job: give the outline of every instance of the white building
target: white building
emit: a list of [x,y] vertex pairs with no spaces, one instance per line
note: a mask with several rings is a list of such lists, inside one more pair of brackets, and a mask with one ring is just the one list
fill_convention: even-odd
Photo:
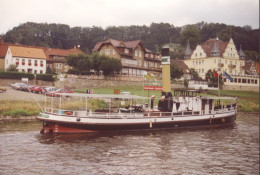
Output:
[[17,65],[17,68],[19,72],[24,72],[38,74],[42,74],[46,73],[46,55],[45,55],[43,50],[39,48],[30,47],[20,46],[16,45],[18,46],[9,46],[5,58],[5,69],[7,69],[10,65],[15,64]]

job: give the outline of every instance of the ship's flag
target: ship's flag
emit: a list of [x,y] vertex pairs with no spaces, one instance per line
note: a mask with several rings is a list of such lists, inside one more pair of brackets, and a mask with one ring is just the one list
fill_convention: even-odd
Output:
[[232,82],[233,82],[233,78],[227,73],[224,71],[223,73],[223,77],[224,76]]

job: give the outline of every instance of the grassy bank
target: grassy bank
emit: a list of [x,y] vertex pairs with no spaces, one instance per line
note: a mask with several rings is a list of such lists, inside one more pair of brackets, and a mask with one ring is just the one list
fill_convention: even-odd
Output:
[[[259,92],[247,91],[224,90],[223,90],[220,91],[221,96],[227,96],[236,97],[238,98],[237,102],[239,107],[238,111],[241,112],[259,112]],[[129,92],[133,95],[137,95],[142,96],[143,93],[142,86],[126,86],[124,87],[117,87],[97,88],[93,88],[94,93],[101,94],[112,94],[114,93],[114,89],[120,89],[120,92]],[[153,94],[157,96],[155,97],[160,97],[161,93],[160,91],[144,91],[144,97],[149,97]],[[208,91],[208,93],[206,94],[199,94],[202,96],[210,95],[211,96],[216,96],[218,95],[218,91]],[[87,89],[75,89],[75,92],[85,93]]]
[[[36,103],[35,102],[25,101],[6,100],[1,100],[0,103],[0,115],[5,116],[10,116],[14,118],[17,118],[21,116],[29,116],[38,115],[40,111],[40,110]],[[43,103],[45,102],[41,102],[41,105],[45,104]]]
[[[0,116],[10,116],[13,118],[18,118],[21,116],[31,116],[38,115],[40,111],[39,107],[37,105],[34,101],[26,101],[4,100],[0,100]],[[245,91],[235,91],[221,90],[221,96],[227,96],[238,97],[237,103],[239,107],[238,112],[259,112],[259,92]],[[124,87],[119,87],[97,88],[93,88],[94,94],[114,94],[114,89],[120,89],[120,92],[129,92],[133,95],[137,95],[142,96],[143,93],[145,97],[149,97],[154,94],[157,98],[160,97],[161,93],[160,91],[143,91],[141,86],[126,86]],[[73,107],[82,106],[82,104],[75,103],[63,104],[62,108],[67,109]],[[103,101],[93,101],[88,105],[92,105],[95,109],[95,106],[104,106]],[[208,91],[208,94],[200,94],[203,95],[209,95],[214,96],[218,95],[218,91]],[[74,89],[75,92],[85,93],[87,89]],[[40,102],[41,106],[44,106],[44,102]]]

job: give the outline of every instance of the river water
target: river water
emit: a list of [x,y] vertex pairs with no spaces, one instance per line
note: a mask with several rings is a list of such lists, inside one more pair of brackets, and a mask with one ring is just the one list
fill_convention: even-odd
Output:
[[236,124],[233,126],[217,128],[196,128],[190,129],[131,132],[127,132],[103,134],[88,134],[44,135],[38,134],[41,127],[41,122],[15,123],[0,123],[0,175],[39,174],[91,174],[95,175],[100,174],[119,174],[134,175],[139,174],[143,175],[152,174],[156,175],[161,174],[226,174],[246,174],[251,175],[259,173],[259,116],[255,114],[239,114],[237,118]]

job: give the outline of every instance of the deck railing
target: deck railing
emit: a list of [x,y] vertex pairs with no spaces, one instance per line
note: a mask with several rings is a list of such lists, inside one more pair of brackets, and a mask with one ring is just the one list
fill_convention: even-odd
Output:
[[219,109],[204,111],[206,110],[196,111],[188,111],[168,112],[155,111],[135,112],[131,112],[127,113],[121,112],[110,112],[112,113],[106,112],[92,112],[90,109],[89,111],[83,110],[70,110],[56,109],[48,107],[45,107],[45,112],[51,114],[65,116],[71,117],[90,118],[145,118],[149,117],[153,118],[158,117],[178,117],[193,116],[204,115],[208,115],[232,112],[237,112],[237,110],[236,106],[232,107]]

